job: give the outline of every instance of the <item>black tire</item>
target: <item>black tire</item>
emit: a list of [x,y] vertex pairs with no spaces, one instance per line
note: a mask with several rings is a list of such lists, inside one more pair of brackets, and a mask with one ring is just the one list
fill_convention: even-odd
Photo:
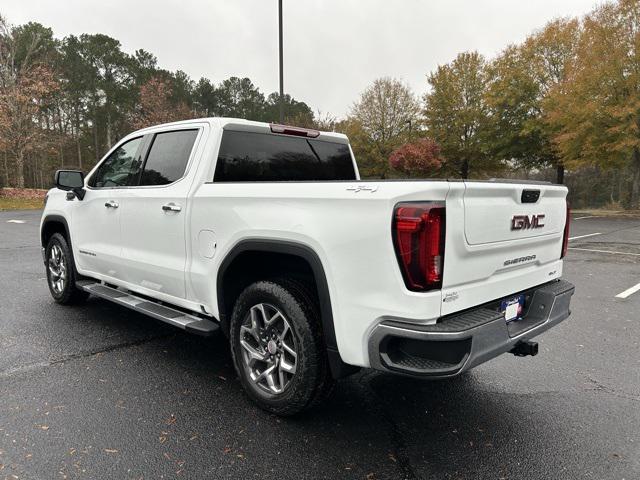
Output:
[[[47,281],[50,292],[54,300],[58,303],[64,305],[68,305],[80,303],[84,301],[89,297],[89,293],[79,289],[76,285],[76,275],[75,266],[71,250],[65,237],[61,233],[56,233],[51,236],[45,250],[45,266],[47,274]],[[64,271],[64,277],[62,283],[60,280],[62,271]]]
[[[262,409],[281,416],[290,416],[316,406],[330,393],[333,382],[330,373],[322,335],[319,313],[317,303],[307,289],[297,282],[279,279],[270,281],[259,281],[248,286],[240,295],[235,304],[230,324],[230,340],[233,362],[245,392]],[[287,322],[294,337],[296,357],[295,372],[289,379],[287,385],[279,392],[268,391],[268,386],[258,384],[251,377],[264,365],[263,372],[268,369],[270,363],[257,361],[257,370],[252,370],[245,360],[247,354],[240,341],[244,339],[253,342],[253,338],[245,329],[241,331],[244,322],[246,328],[250,324],[251,310],[261,305],[265,305],[270,315],[277,310]],[[263,344],[256,342],[256,349],[268,356],[271,350]],[[265,338],[269,339],[268,331]],[[284,359],[285,354],[283,349],[282,354]],[[276,357],[275,362],[281,361]]]
[[[320,378],[320,383],[314,395],[306,409],[312,409],[321,406],[332,394],[336,385],[336,381],[332,376],[326,351],[326,346],[322,339],[322,347],[323,361],[320,362],[321,371]],[[296,297],[300,298],[308,305],[312,305],[316,314],[316,320],[319,327],[321,325],[320,314],[320,306],[317,296],[312,291],[311,287],[301,279],[287,278],[277,278],[273,280],[293,292]],[[322,332],[320,337],[324,338]]]

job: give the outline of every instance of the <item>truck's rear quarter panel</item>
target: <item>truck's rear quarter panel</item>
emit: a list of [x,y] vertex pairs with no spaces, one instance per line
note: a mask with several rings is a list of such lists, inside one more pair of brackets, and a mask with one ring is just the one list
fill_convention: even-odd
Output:
[[[323,264],[329,287],[338,347],[344,361],[357,365],[367,365],[367,337],[377,318],[388,315],[414,319],[418,322],[433,322],[440,314],[441,293],[437,291],[422,293],[409,291],[405,287],[393,247],[391,225],[394,205],[400,201],[445,200],[450,184],[445,181],[429,182],[392,182],[374,183],[352,182],[266,183],[210,183],[202,185],[195,195],[191,209],[191,223],[194,234],[193,242],[197,243],[197,232],[214,229],[217,246],[215,255],[211,260],[195,257],[191,269],[191,286],[194,298],[207,298],[210,305],[216,305],[216,271],[227,254],[243,239],[272,239],[287,240],[309,246],[316,252]],[[377,187],[377,191],[362,190],[357,192],[349,189],[355,185]],[[193,245],[192,251],[197,252],[199,246]]]

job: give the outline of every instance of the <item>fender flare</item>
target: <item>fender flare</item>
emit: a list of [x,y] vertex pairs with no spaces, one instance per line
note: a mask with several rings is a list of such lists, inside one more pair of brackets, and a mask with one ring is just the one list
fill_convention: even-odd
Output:
[[43,261],[46,265],[45,253],[44,252],[47,246],[44,240],[44,234],[47,224],[54,223],[58,223],[62,225],[64,229],[67,242],[70,250],[71,250],[73,274],[76,281],[83,278],[77,271],[76,264],[75,255],[69,227],[66,218],[60,215],[54,214],[50,214],[42,219],[40,231],[40,237],[43,255]]
[[224,287],[222,280],[232,262],[241,254],[248,251],[258,251],[285,254],[299,257],[306,261],[310,266],[315,280],[318,293],[323,332],[327,348],[337,348],[331,301],[325,271],[320,258],[312,248],[302,243],[282,240],[256,239],[246,239],[240,241],[227,253],[218,270],[216,286],[218,305],[224,307],[223,291]]
[[42,221],[40,231],[40,239],[42,248],[46,246],[44,239],[44,233],[46,225],[50,223],[59,223],[63,225],[70,248],[71,246],[71,241],[70,230],[66,218],[60,215],[54,214],[50,214],[45,217]]
[[[331,371],[334,378],[340,378],[352,374],[360,368],[343,363],[337,345],[331,300],[325,270],[319,256],[314,249],[305,244],[292,241],[272,239],[245,239],[240,241],[227,253],[218,270],[216,286],[218,306],[225,310],[223,292],[224,287],[222,281],[228,268],[237,256],[244,252],[251,251],[258,251],[291,255],[299,257],[306,261],[311,268],[315,281],[318,293],[323,333]],[[228,332],[230,314],[220,315],[220,321],[223,331]]]

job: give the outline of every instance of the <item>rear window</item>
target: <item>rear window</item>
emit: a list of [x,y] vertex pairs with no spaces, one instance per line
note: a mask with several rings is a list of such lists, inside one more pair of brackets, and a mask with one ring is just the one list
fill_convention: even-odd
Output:
[[164,185],[172,183],[179,179],[184,175],[190,154],[197,136],[198,130],[177,130],[179,131],[164,132],[156,134],[146,160],[139,185]]
[[258,182],[281,181],[310,181],[355,180],[356,176],[348,145],[300,137],[292,137],[250,132],[224,131],[214,177],[214,182],[232,182],[251,181]]

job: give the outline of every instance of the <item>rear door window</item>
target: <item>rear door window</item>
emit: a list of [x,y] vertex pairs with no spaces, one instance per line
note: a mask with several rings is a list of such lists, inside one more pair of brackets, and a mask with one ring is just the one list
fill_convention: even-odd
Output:
[[197,136],[198,130],[182,130],[157,133],[154,137],[146,159],[140,179],[139,185],[143,186],[156,185],[166,185],[175,182],[184,176],[190,155]]
[[224,131],[214,177],[214,182],[240,182],[247,181],[258,182],[281,181],[309,181],[356,180],[356,175],[349,147],[345,144],[301,137],[236,131]]

